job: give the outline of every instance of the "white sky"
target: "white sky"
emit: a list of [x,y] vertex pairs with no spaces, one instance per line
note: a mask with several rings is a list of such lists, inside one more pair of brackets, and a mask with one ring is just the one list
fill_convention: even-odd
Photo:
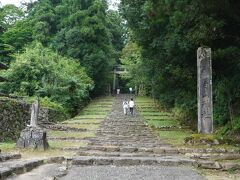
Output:
[[[20,6],[20,2],[29,2],[32,0],[0,0],[0,1],[2,5],[11,4],[15,4],[16,6]],[[109,8],[115,10],[117,10],[117,4],[121,1],[119,0],[107,0],[111,3],[110,4]]]
[[[22,2],[22,0],[0,0],[0,1],[2,5],[11,4],[15,4],[16,6],[20,6],[20,2]],[[24,2],[28,2],[31,0],[24,0]]]

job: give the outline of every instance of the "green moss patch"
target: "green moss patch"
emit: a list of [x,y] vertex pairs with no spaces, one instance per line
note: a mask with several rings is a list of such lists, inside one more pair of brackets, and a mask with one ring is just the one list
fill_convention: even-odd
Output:
[[167,142],[174,145],[183,145],[184,143],[185,138],[191,135],[191,131],[158,131],[158,133],[161,139],[162,138],[166,140],[166,142]]
[[161,121],[166,120],[172,120],[172,118],[168,116],[145,116],[143,117],[147,120],[158,120],[160,121],[163,120]]
[[147,121],[147,123],[148,125],[153,127],[158,128],[166,126],[168,127],[173,126],[179,126],[177,122],[172,120],[168,120],[158,121],[154,120],[151,120]]
[[68,131],[70,132],[66,131],[49,131],[48,134],[49,137],[58,138],[62,138],[60,137],[67,138],[83,138],[94,137],[96,136],[95,133],[91,132],[76,132]]
[[50,148],[54,148],[52,149],[59,148],[70,148],[79,147],[83,147],[87,146],[87,143],[85,142],[67,141],[49,141],[49,144]]
[[4,142],[0,143],[0,149],[4,151],[5,151],[15,148],[16,144],[16,142]]
[[63,122],[62,124],[83,124],[87,123],[91,124],[92,123],[93,124],[100,123],[104,120],[103,119],[101,120],[97,119],[99,120],[95,119],[84,119],[78,120],[80,119],[76,120],[72,119],[74,120],[68,120]]
[[97,130],[99,126],[100,125],[90,124],[72,124],[74,123],[65,125],[67,127],[73,128],[86,129],[92,131]]
[[83,116],[78,116],[74,118],[77,119],[90,119],[99,118],[97,119],[101,118],[105,118],[107,116],[105,115],[81,115]]

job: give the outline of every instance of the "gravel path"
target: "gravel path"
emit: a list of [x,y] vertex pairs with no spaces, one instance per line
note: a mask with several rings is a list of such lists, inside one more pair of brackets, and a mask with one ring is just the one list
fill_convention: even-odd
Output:
[[176,167],[156,166],[158,167],[150,166],[135,166],[125,167],[103,166],[91,166],[89,167],[73,167],[70,171],[67,176],[59,179],[64,180],[117,180],[203,180],[203,178],[194,171],[190,169],[183,167]]

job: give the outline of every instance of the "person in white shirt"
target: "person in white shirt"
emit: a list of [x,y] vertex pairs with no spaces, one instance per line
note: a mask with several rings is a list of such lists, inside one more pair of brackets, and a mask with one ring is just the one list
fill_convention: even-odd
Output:
[[129,89],[130,94],[132,94],[133,89],[132,88],[131,86]]
[[130,113],[133,115],[133,109],[135,105],[132,97],[131,100],[129,102]]
[[123,106],[124,114],[127,115],[127,111],[129,106],[128,100],[127,102],[126,98],[124,102],[123,100]]

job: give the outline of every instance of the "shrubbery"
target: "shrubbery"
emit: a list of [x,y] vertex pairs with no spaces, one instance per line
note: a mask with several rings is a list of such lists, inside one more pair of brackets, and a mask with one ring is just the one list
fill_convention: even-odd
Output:
[[[240,16],[239,11],[240,5],[240,1],[234,0],[213,0],[209,1],[203,0],[196,0],[192,1],[184,0],[178,0],[170,1],[160,0],[156,1],[150,0],[139,1],[135,0],[122,0],[120,9],[129,26],[131,40],[137,44],[138,48],[132,48],[134,51],[125,55],[127,51],[123,51],[123,58],[127,58],[128,65],[136,71],[132,75],[133,81],[137,86],[138,80],[142,80],[142,83],[153,97],[157,99],[165,106],[171,108],[175,108],[175,113],[179,119],[183,122],[197,126],[197,58],[196,51],[199,46],[212,48],[213,80],[213,89],[214,123],[218,126],[227,126],[235,121],[234,126],[229,126],[228,131],[234,130],[235,127],[238,127],[240,114],[240,68],[239,64],[240,56],[240,43],[239,39],[240,23],[239,25]],[[134,55],[138,53],[141,48],[141,58],[135,58]]]
[[33,96],[48,97],[48,99],[43,100],[44,103],[48,103],[50,106],[50,101],[52,101],[60,104],[61,105],[53,105],[56,109],[56,106],[59,108],[62,106],[68,110],[68,112],[72,112],[77,109],[80,103],[85,100],[89,96],[89,92],[93,87],[93,81],[89,78],[85,72],[84,68],[81,67],[80,64],[73,59],[61,56],[49,49],[44,47],[39,43],[34,43],[27,47],[24,53],[16,55],[16,61],[11,64],[10,68],[2,73],[2,74],[8,81],[4,83],[0,86],[3,92],[9,94],[13,94],[23,96]]

